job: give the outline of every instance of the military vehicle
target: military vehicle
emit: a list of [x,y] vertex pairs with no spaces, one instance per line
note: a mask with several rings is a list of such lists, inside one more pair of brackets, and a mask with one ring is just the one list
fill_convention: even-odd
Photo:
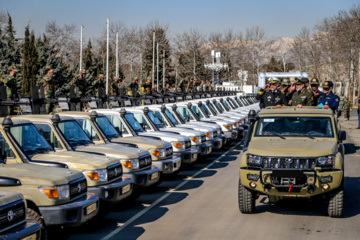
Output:
[[39,161],[31,160],[16,141],[10,130],[13,123],[10,117],[5,118],[0,118],[0,147],[1,151],[0,172],[0,176],[7,181],[1,181],[0,189],[15,191],[21,193],[25,198],[27,205],[27,219],[32,219],[41,225],[41,235],[43,239],[47,239],[47,227],[64,226],[78,226],[88,221],[97,215],[99,208],[99,199],[95,194],[87,192],[87,181],[81,172],[69,169],[66,164],[46,161]]
[[[103,144],[99,141],[99,137],[93,128],[89,128],[89,132],[85,133],[79,124],[74,118],[66,116],[60,116],[58,113],[53,115],[23,115],[16,118],[25,118],[29,120],[39,129],[51,129],[52,134],[57,136],[57,139],[50,139],[52,145],[60,144],[62,148],[55,148],[55,151],[74,151],[95,154],[105,154],[107,157],[118,160],[123,166],[123,175],[131,179],[135,188],[148,187],[159,181],[159,169],[152,165],[151,157],[148,151],[136,148],[125,147],[118,144]],[[135,193],[135,189],[133,189],[134,195]]]
[[328,216],[337,218],[343,216],[344,204],[344,148],[342,141],[346,139],[346,132],[338,129],[338,121],[331,110],[313,107],[296,108],[292,107],[283,107],[278,109],[273,108],[261,110],[257,116],[254,110],[249,112],[250,128],[244,144],[244,150],[241,156],[238,196],[239,208],[242,213],[255,213],[255,200],[261,195],[267,195],[270,201],[275,201],[286,198],[309,198],[317,196],[324,198],[327,202]]
[[[39,240],[41,236],[40,235],[40,225],[34,221],[30,220],[26,220],[26,213],[27,211],[26,202],[23,197],[20,193],[6,190],[0,189],[0,239],[8,240],[12,239]],[[0,176],[0,187],[6,182],[10,180],[8,178]]]
[[130,138],[126,138],[120,137],[119,133],[115,129],[104,115],[95,111],[89,112],[66,112],[58,113],[62,116],[68,116],[72,117],[77,120],[81,127],[86,131],[96,133],[97,137],[95,137],[94,142],[98,142],[101,144],[109,143],[113,143],[136,148],[148,150],[151,156],[153,165],[159,168],[162,173],[170,174],[176,172],[180,169],[181,163],[181,158],[173,156],[173,152],[171,144],[167,142],[151,139],[136,138],[134,137]]

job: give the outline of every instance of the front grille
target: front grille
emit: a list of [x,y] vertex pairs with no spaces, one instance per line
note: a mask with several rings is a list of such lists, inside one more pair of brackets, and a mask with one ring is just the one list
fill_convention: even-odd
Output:
[[311,169],[315,168],[316,163],[316,159],[314,158],[277,158],[265,157],[267,158],[262,158],[262,168],[281,168],[302,169]]
[[165,148],[165,151],[166,157],[172,156],[173,155],[173,151],[172,147],[167,147],[169,148]]
[[191,148],[191,141],[185,141],[185,149],[187,149]]
[[113,165],[107,168],[108,178],[109,182],[110,181],[113,179],[117,178],[122,175],[122,168],[121,164],[115,164],[117,165]]
[[140,158],[139,159],[139,167],[142,168],[146,167],[151,166],[152,163],[151,156],[149,155],[145,156],[144,156]]
[[0,206],[0,229],[4,229],[12,225],[15,225],[20,222],[25,220],[26,216],[25,209],[25,205],[23,201],[24,200],[19,200],[12,203],[4,205],[5,206]]
[[214,138],[218,137],[217,136],[217,132],[215,130],[213,134]]
[[201,136],[201,141],[202,143],[206,142],[206,136],[204,135],[205,136]]
[[70,182],[70,199],[72,199],[87,192],[87,183],[85,178],[81,178]]

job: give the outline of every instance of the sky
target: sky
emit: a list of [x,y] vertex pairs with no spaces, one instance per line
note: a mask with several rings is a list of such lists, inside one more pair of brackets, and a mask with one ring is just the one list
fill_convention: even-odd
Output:
[[220,32],[231,29],[235,32],[244,32],[248,28],[256,26],[262,27],[269,38],[284,37],[295,37],[304,26],[311,29],[322,19],[336,15],[341,10],[348,10],[352,7],[360,4],[360,0],[245,0],[125,0],[0,0],[0,11],[9,12],[11,16],[16,33],[20,39],[24,36],[25,27],[30,23],[30,28],[38,36],[45,32],[46,22],[54,21],[61,26],[65,24],[74,24],[79,27],[77,33],[80,39],[80,25],[84,26],[84,39],[100,37],[106,27],[107,17],[111,23],[123,22],[127,26],[146,26],[150,21],[158,20],[161,24],[169,26],[169,35],[173,36],[191,29],[196,29],[203,33]]

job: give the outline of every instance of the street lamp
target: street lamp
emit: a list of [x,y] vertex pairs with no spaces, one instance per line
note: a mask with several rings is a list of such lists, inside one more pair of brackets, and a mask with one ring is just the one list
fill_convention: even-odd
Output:
[[[212,74],[212,84],[214,84],[214,71],[216,71],[217,77],[217,82],[220,82],[220,76],[219,74],[221,69],[226,69],[228,68],[228,64],[226,63],[224,64],[220,63],[221,53],[219,52],[215,52],[213,49],[211,52],[212,59],[212,63],[208,64],[204,64],[205,68],[209,69],[213,71]],[[214,61],[216,58],[216,64]]]

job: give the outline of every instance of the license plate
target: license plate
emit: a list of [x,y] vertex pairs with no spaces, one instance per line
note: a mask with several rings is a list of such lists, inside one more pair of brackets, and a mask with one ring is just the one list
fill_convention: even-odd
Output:
[[37,239],[37,235],[35,234],[33,234],[24,238],[21,239],[25,240],[36,240]]
[[124,194],[130,191],[131,187],[131,185],[129,184],[125,186],[122,188],[122,194]]
[[156,172],[151,175],[151,180],[158,178],[159,174],[159,172]]
[[98,204],[94,203],[92,204],[87,207],[86,206],[86,211],[87,215],[91,214],[93,212],[97,209],[97,205]]

